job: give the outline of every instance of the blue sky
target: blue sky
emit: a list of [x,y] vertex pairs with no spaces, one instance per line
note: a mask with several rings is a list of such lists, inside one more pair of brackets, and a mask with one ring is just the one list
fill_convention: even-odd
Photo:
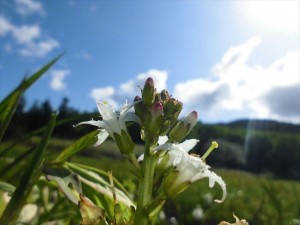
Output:
[[107,99],[116,107],[126,100],[131,101],[139,92],[138,86],[149,76],[153,76],[159,90],[166,88],[184,104],[183,116],[192,110],[197,110],[202,121],[209,122],[229,121],[242,118],[267,118],[299,123],[300,119],[300,40],[300,1],[110,1],[62,1],[0,0],[0,100],[27,74],[31,73],[62,52],[67,51],[62,59],[25,94],[29,105],[35,100],[43,101],[48,98],[56,108],[64,96],[70,99],[70,105],[81,110],[95,110],[95,100]]

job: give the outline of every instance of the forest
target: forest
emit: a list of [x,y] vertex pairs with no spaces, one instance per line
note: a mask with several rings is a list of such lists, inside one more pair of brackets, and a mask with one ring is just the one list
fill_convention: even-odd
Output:
[[[293,179],[300,179],[300,125],[269,120],[257,120],[243,119],[225,123],[221,123],[209,124],[199,121],[189,135],[190,138],[198,138],[200,141],[194,149],[194,153],[202,156],[213,140],[219,142],[219,147],[208,159],[208,164],[218,168],[237,169],[274,178]],[[49,121],[52,112],[57,111],[59,116],[57,117],[58,123],[54,130],[53,136],[62,139],[67,139],[74,140],[93,130],[93,127],[87,126],[74,127],[73,125],[80,121],[92,118],[99,119],[99,114],[96,109],[92,112],[82,112],[70,106],[68,98],[63,98],[58,108],[54,109],[48,99],[41,102],[35,101],[32,105],[28,106],[24,97],[20,101],[20,102],[12,119],[5,136],[5,140],[13,139],[17,139],[26,133],[32,132],[46,125]],[[136,143],[142,143],[137,131],[138,126],[132,124],[129,129],[133,139]],[[89,150],[85,150],[80,154],[94,154]],[[61,120],[61,125],[58,124]]]

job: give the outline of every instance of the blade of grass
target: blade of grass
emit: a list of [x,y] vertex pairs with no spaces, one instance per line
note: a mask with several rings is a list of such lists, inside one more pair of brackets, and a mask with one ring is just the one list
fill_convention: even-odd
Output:
[[23,81],[20,85],[20,86],[11,96],[7,105],[1,112],[0,123],[0,143],[7,129],[10,122],[17,107],[20,99],[22,95],[23,91],[23,85],[22,87]]
[[8,95],[0,104],[0,143],[2,139],[11,119],[13,115],[18,104],[20,98],[23,92],[27,89],[36,81],[54,64],[61,58],[63,54],[62,54],[57,57],[44,66],[39,70],[28,78],[23,80],[17,88],[8,94]]
[[[0,157],[2,157],[6,155],[9,151],[17,145],[29,139],[34,136],[39,134],[43,132],[47,129],[47,126],[44,126],[30,133],[19,139],[13,143],[9,146],[4,149],[0,152]],[[72,121],[74,121],[87,117],[86,115],[78,115],[73,117],[60,120],[56,122],[56,126],[54,127],[58,127]]]
[[52,134],[55,124],[57,114],[53,114],[49,123],[48,128],[45,132],[41,141],[35,150],[33,157],[26,170],[25,170],[20,182],[7,206],[0,219],[0,224],[12,225],[16,223],[20,213],[28,198],[30,194],[33,187],[41,174],[41,166],[42,166],[45,149],[47,148],[48,142]]
[[97,131],[93,131],[85,135],[71,145],[69,146],[61,152],[54,162],[55,163],[63,162],[67,159],[75,154],[79,151],[88,146],[89,146],[95,142],[95,137],[99,131],[95,130]]
[[[100,175],[105,177],[109,177],[108,172],[101,170],[97,168],[81,164],[77,163],[73,163],[65,162],[65,166],[66,165],[71,168],[72,168],[72,165],[74,165],[78,167],[80,167],[87,170],[94,172]],[[129,192],[127,190],[122,184],[120,181],[118,181],[114,176],[113,178],[114,184],[127,195],[130,196]]]
[[[22,86],[25,92],[26,88],[27,89],[35,82],[46,72],[64,55],[64,54],[65,53],[61,54],[49,62],[49,63],[44,66],[39,70],[31,75],[26,79],[22,82]],[[19,86],[9,94],[8,95],[1,103],[0,106],[0,112],[2,112],[3,108],[7,105],[9,104],[11,96],[16,92],[19,90],[20,86]]]
[[0,190],[5,191],[12,193],[15,191],[15,186],[12,185],[12,184],[2,181],[0,181]]
[[20,161],[24,159],[28,159],[26,158],[35,150],[32,148],[30,149],[29,149],[20,155],[15,158],[13,162],[5,166],[0,173],[0,178],[3,179],[3,175],[4,176],[9,173],[10,170],[17,167]]

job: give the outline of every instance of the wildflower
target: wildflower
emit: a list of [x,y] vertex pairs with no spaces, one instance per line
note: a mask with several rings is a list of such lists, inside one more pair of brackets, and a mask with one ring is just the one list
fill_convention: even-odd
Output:
[[[197,144],[198,140],[194,139],[191,139],[179,144],[166,143],[161,145],[156,148],[156,151],[160,150],[168,150],[167,154],[168,156],[168,161],[165,168],[172,167],[175,169],[168,176],[165,182],[165,191],[170,195],[175,195],[181,192],[187,188],[190,184],[196,181],[206,177],[209,179],[209,187],[212,188],[216,182],[219,184],[223,192],[223,196],[221,200],[214,200],[219,203],[224,201],[226,197],[226,186],[222,178],[213,172],[209,170],[210,167],[199,157],[195,155],[189,155],[188,152]],[[163,158],[160,162],[164,162]]]
[[97,120],[97,121],[93,120],[82,122],[76,125],[76,126],[84,124],[87,124],[99,127],[100,132],[97,136],[98,140],[95,145],[96,146],[100,145],[106,140],[108,136],[111,136],[115,141],[119,148],[122,153],[127,153],[132,151],[134,147],[134,144],[127,130],[125,123],[129,121],[140,123],[139,119],[134,113],[128,112],[133,106],[135,104],[127,104],[127,102],[121,107],[119,116],[108,103],[104,101],[105,102],[97,102],[97,106],[100,113],[102,117],[101,121]]

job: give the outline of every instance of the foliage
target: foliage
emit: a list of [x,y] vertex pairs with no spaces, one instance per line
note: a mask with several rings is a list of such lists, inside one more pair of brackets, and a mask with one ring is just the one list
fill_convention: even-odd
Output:
[[[41,77],[61,56],[59,56],[23,81],[0,104],[0,141],[5,137],[0,146],[0,224],[42,224],[51,220],[65,224],[126,224],[133,219],[135,203],[132,199],[138,196],[137,181],[143,177],[134,171],[137,165],[123,158],[120,154],[115,143],[108,139],[101,147],[102,153],[91,150],[91,144],[95,143],[95,135],[99,132],[83,127],[73,129],[73,124],[88,118],[95,117],[94,113],[81,113],[68,106],[68,99],[63,99],[59,109],[59,114],[53,113],[53,108],[48,100],[41,103],[36,102],[26,111],[26,102],[22,94]],[[180,224],[216,224],[220,221],[227,220],[233,212],[243,218],[247,218],[248,224],[290,224],[300,218],[299,182],[276,180],[269,180],[246,173],[227,170],[220,170],[221,174],[230,188],[229,196],[224,205],[212,204],[212,199],[220,195],[221,188],[209,193],[206,183],[200,182],[178,196],[173,196],[162,209],[166,199],[158,199],[145,207],[150,215],[158,219],[158,224],[170,224],[176,221]],[[207,161],[220,167],[238,168],[257,173],[266,173],[285,178],[300,178],[299,154],[300,140],[298,126],[273,122],[266,129],[267,121],[255,121],[255,126],[246,125],[245,120],[234,123],[209,125],[198,123],[188,137],[201,138],[201,142],[197,146],[196,153],[204,155],[199,149],[206,149],[213,138],[221,145],[220,152]],[[136,143],[144,143],[140,135],[141,127],[133,125],[128,130]],[[171,123],[175,124],[171,117],[163,122],[159,132],[165,133],[165,126],[170,127]],[[162,185],[164,172],[162,176],[154,174],[154,182],[157,186]],[[143,124],[152,132],[153,126],[147,117]],[[142,151],[141,145],[135,145],[134,153],[140,155]],[[27,207],[34,213],[25,216],[23,212]],[[182,139],[182,135],[173,135],[173,139]],[[186,125],[178,123],[180,132]],[[52,133],[56,137],[63,137],[64,139],[52,138]],[[72,139],[80,136],[84,136],[76,141]],[[141,219],[145,212],[140,212]],[[149,106],[153,103],[150,97]],[[128,168],[133,172],[128,174]],[[65,195],[71,201],[66,201]],[[199,191],[204,194],[199,196]]]

